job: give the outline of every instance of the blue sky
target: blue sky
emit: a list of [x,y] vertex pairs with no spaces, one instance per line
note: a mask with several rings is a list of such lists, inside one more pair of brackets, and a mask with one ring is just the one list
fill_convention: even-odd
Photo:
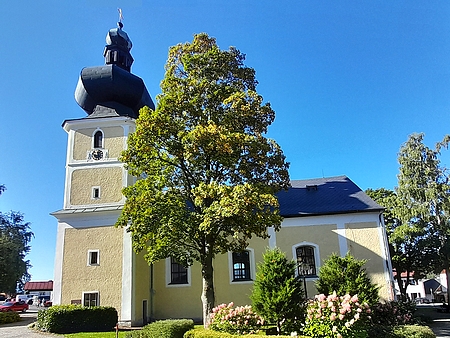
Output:
[[397,153],[402,144],[412,132],[424,132],[429,146],[439,141],[450,129],[450,1],[340,1],[328,0],[300,1],[229,0],[225,1],[189,0],[156,1],[152,0],[14,1],[2,0],[2,31],[0,63],[0,182],[8,188],[0,198],[0,211],[16,210],[23,212],[35,235],[29,257],[33,266],[30,271],[34,281],[53,279],[53,269],[57,221],[48,214],[62,208],[67,137],[60,124],[66,119],[84,117],[85,113],[76,105],[74,91],[81,68],[103,64],[103,50],[107,31],[116,26],[118,6],[123,9],[125,30],[133,42],[133,73],[143,78],[153,99],[160,91],[159,84],[164,74],[164,65],[169,47],[181,42],[192,41],[193,34],[203,32],[215,37],[222,50],[234,45],[247,55],[246,64],[255,69],[259,83],[258,90],[278,114],[268,134],[280,144],[291,164],[291,179],[346,175],[362,188],[395,188],[398,170]]

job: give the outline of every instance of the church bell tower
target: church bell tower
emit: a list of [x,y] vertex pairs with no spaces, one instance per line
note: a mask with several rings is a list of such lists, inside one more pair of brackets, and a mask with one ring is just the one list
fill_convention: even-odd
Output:
[[104,52],[105,64],[101,66],[89,67],[82,69],[75,92],[75,100],[88,116],[82,118],[65,120],[62,126],[68,134],[65,185],[63,208],[51,214],[58,219],[53,304],[73,304],[114,306],[119,312],[119,322],[131,325],[137,316],[133,303],[133,268],[136,258],[132,250],[130,235],[123,229],[113,227],[125,202],[122,192],[123,188],[133,183],[134,178],[130,177],[119,158],[122,152],[126,147],[129,134],[134,131],[140,108],[147,106],[154,109],[154,104],[142,79],[131,73],[131,66],[134,61],[130,53],[132,44],[126,32],[122,30],[123,24],[119,22],[118,27],[108,30]]

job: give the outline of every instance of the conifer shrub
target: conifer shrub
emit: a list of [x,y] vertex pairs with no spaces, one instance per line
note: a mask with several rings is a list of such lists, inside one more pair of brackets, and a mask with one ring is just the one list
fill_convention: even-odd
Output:
[[368,261],[355,259],[351,254],[347,253],[346,257],[341,257],[335,254],[330,256],[319,269],[319,277],[315,284],[319,294],[330,295],[335,291],[338,296],[342,296],[346,294],[357,295],[361,303],[367,303],[371,306],[377,303],[379,299],[379,287],[371,282],[370,278],[366,270],[363,266]]
[[171,319],[167,320],[163,320],[154,322],[143,327],[142,330],[136,331],[131,332],[127,334],[126,338],[183,338],[184,334],[188,331],[194,329],[194,324],[193,320],[189,319]]
[[110,307],[84,307],[80,305],[56,305],[44,310],[38,311],[36,326],[40,331],[56,333],[97,332],[112,331],[117,323],[118,319],[117,309]]
[[276,248],[274,249],[268,249],[263,256],[263,261],[258,266],[251,296],[253,310],[262,317],[263,317],[266,323],[276,325],[278,334],[289,334],[292,332],[299,332],[304,321],[305,305],[305,298],[301,280],[295,276],[295,262],[288,260],[283,252]]

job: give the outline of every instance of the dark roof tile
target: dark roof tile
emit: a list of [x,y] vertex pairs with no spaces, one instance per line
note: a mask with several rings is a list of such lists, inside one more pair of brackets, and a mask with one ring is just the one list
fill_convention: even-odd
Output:
[[280,214],[284,217],[294,217],[316,215],[349,213],[375,211],[380,211],[384,208],[376,203],[353,182],[347,176],[338,176],[336,177],[322,178],[302,180],[295,180],[291,181],[291,188],[287,191],[282,191],[277,194],[280,206]]

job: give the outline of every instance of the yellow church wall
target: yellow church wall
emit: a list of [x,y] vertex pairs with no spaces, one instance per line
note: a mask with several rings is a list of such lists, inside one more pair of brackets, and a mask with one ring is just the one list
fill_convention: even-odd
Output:
[[135,268],[133,270],[134,275],[133,278],[134,289],[133,301],[135,317],[137,322],[143,321],[143,301],[147,299],[147,316],[150,317],[150,305],[151,301],[150,296],[150,267],[144,258],[144,254],[142,252],[138,254],[133,253],[133,264]]
[[[100,168],[78,169],[72,172],[70,196],[70,205],[86,205],[104,203],[116,203],[121,201],[123,197],[121,192],[122,188],[122,167],[104,167]],[[100,187],[100,198],[96,199],[92,198],[92,187]]]
[[167,285],[166,280],[166,264],[165,259],[154,263],[154,315],[156,319],[177,318],[193,318],[198,319],[202,318],[202,306],[201,299],[202,285],[200,264],[196,263],[189,268],[190,285]]
[[[106,127],[101,129],[104,134],[104,146],[103,148],[108,150],[108,158],[118,158],[124,148],[124,132],[123,128],[119,126],[120,127]],[[86,160],[88,152],[92,149],[92,139],[94,132],[98,129],[92,128],[85,129],[80,129],[76,131],[75,130],[74,141],[75,146],[73,150],[73,160]]]
[[263,239],[255,237],[249,241],[248,249],[251,253],[250,259],[251,275],[252,281],[232,281],[232,254],[229,253],[216,256],[214,263],[215,271],[214,269],[215,276],[216,304],[228,303],[233,302],[235,306],[251,305],[250,295],[253,289],[253,283],[256,273],[256,265],[261,262],[263,254],[269,246],[268,239]]
[[372,282],[381,286],[380,295],[383,299],[389,299],[389,292],[385,275],[383,253],[381,252],[379,230],[375,222],[368,222],[366,223],[356,223],[346,224],[346,234],[349,252],[355,257],[359,259],[366,259],[367,263],[363,266],[368,272],[371,278]]
[[[81,229],[69,228],[65,230],[63,263],[62,274],[62,295],[61,304],[69,304],[75,300],[83,301],[83,292],[99,292],[99,297],[100,305],[105,306],[111,306],[120,311],[121,302],[122,258],[122,245],[123,229],[118,229],[113,226],[101,227]],[[88,266],[88,250],[99,250],[99,266]]]
[[[334,253],[339,254],[340,250],[339,245],[339,239],[336,230],[338,225],[334,224],[319,224],[321,225],[301,226],[296,226],[282,227],[280,231],[276,235],[276,244],[282,251],[286,253],[287,258],[291,260],[296,259],[293,255],[292,248],[293,246],[303,242],[312,243],[318,245],[320,261],[320,266],[327,257]],[[315,278],[306,279],[307,296],[309,297],[317,294],[317,290],[315,286]]]

